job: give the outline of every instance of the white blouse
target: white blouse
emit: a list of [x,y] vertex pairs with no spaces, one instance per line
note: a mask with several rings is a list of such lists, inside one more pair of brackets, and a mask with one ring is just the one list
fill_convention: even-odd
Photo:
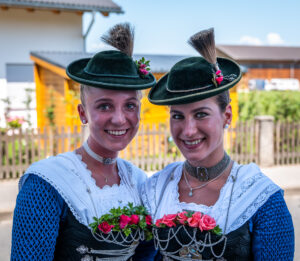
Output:
[[112,187],[107,185],[102,188],[97,187],[95,179],[92,176],[91,172],[82,160],[80,155],[73,152],[67,152],[32,164],[21,178],[19,184],[19,190],[25,182],[29,174],[33,174],[37,175],[45,180],[55,188],[62,197],[70,209],[77,220],[82,224],[87,226],[94,221],[93,217],[100,217],[104,214],[107,214],[112,207],[122,207],[131,202],[135,205],[141,205],[140,192],[141,186],[145,181],[147,177],[144,172],[129,162],[118,158],[117,163],[120,179],[120,185],[114,184]]
[[256,164],[252,163],[248,165],[240,165],[234,162],[233,166],[226,182],[222,188],[218,199],[214,205],[209,206],[193,203],[179,202],[179,195],[178,184],[181,178],[183,165],[182,161],[169,165],[161,171],[155,174],[149,179],[146,182],[142,189],[142,198],[145,205],[155,221],[167,214],[174,214],[186,210],[200,211],[205,214],[212,216],[225,234],[235,230],[241,226],[252,217],[259,208],[267,201],[269,197],[280,189],[280,188],[261,172],[259,168]]

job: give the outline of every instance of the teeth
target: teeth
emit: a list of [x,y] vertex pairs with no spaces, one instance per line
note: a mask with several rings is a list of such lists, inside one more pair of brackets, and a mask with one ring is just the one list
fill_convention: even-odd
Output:
[[110,130],[106,131],[110,134],[118,136],[122,135],[126,133],[126,130],[114,131]]
[[190,145],[195,145],[200,143],[202,139],[199,139],[191,142],[189,141],[184,141],[185,144]]

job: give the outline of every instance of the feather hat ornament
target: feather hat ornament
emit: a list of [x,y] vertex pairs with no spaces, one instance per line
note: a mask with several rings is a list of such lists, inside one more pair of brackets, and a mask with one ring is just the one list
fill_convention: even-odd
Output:
[[114,47],[120,51],[126,54],[131,57],[132,57],[134,44],[134,28],[128,23],[124,23],[122,24],[118,24],[113,27],[104,35],[101,38],[103,42]]
[[197,33],[190,37],[188,41],[189,44],[196,50],[201,54],[204,59],[214,66],[215,71],[219,70],[219,68],[217,62],[216,50],[215,43],[214,30],[215,29],[211,28],[210,29],[204,30]]
[[118,50],[107,50],[96,53],[94,56],[76,60],[69,64],[66,70],[67,75],[76,82],[89,86],[107,89],[120,90],[139,90],[152,87],[156,83],[156,79],[149,71],[147,60],[143,65],[142,63],[136,64],[132,57],[134,44],[134,28],[128,23],[114,25],[101,39],[106,43]]
[[234,61],[228,58],[217,57],[214,34],[214,28],[200,31],[189,38],[188,43],[202,56],[196,56],[183,59],[176,63],[167,74],[164,75],[150,91],[148,97],[150,102],[157,105],[166,105],[185,104],[205,99],[214,96],[231,88],[242,78],[241,70],[238,64]]
[[213,76],[212,80],[215,86],[218,87],[224,79],[223,76],[222,72],[219,68],[219,66],[217,60],[216,50],[215,43],[214,30],[213,28],[209,28],[209,29],[201,31],[191,36],[188,42],[191,46],[201,54],[204,59],[212,65],[213,72]]

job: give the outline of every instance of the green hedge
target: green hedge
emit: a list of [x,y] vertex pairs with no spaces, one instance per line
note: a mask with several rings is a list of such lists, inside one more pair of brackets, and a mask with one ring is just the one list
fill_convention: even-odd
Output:
[[253,119],[257,115],[271,115],[275,117],[275,121],[300,121],[300,91],[253,91],[248,93],[239,93],[238,96],[239,116],[239,120],[244,121]]

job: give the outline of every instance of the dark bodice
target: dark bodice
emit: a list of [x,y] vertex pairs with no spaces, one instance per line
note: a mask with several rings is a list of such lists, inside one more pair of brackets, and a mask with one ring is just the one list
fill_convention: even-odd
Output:
[[[202,253],[202,259],[193,255],[193,259],[189,260],[219,260],[242,261],[248,261],[253,260],[251,244],[251,234],[249,230],[249,226],[248,222],[242,226],[238,229],[227,234],[227,241],[225,251],[223,255],[218,259],[213,255],[210,247],[205,247]],[[168,242],[169,244],[167,251],[175,251],[180,248],[182,250],[177,254],[178,258],[174,258],[174,260],[188,260],[186,255],[188,252],[185,248],[181,248],[181,245],[177,243],[175,238],[174,238]],[[193,245],[190,240],[192,236],[191,231],[190,233],[191,237],[187,236],[183,229],[177,234],[177,238],[180,240],[181,244],[185,244]],[[213,245],[213,250],[216,255],[220,255],[222,253],[225,241],[222,241],[214,246]],[[211,243],[216,242],[221,238],[211,233]],[[204,233],[197,233],[197,241],[201,240],[204,241]],[[166,228],[158,233],[162,233],[166,235],[169,228]],[[189,253],[193,252],[193,247],[190,246]],[[166,239],[168,238],[161,234],[161,239]],[[170,260],[169,258],[165,260]],[[173,258],[170,259],[173,260]]]
[[[55,256],[54,261],[95,261],[101,258],[107,258],[111,256],[107,255],[97,253],[97,250],[108,250],[121,249],[122,247],[111,243],[101,242],[97,241],[93,236],[89,228],[78,222],[73,215],[69,209],[65,220],[61,223],[55,251]],[[115,256],[113,260],[119,260]]]

